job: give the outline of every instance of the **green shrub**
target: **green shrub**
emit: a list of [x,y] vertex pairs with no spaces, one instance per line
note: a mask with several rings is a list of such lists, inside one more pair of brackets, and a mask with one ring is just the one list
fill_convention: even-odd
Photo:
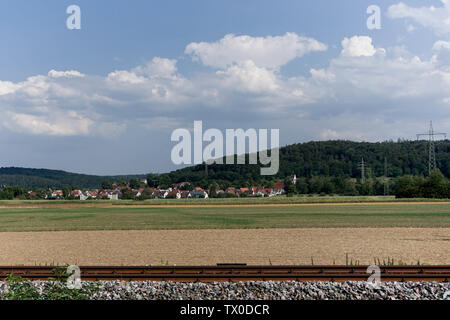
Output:
[[2,296],[2,300],[84,300],[88,299],[99,290],[99,284],[95,282],[84,282],[81,288],[77,289],[70,289],[67,285],[67,280],[70,275],[66,271],[66,267],[58,267],[52,270],[56,278],[51,278],[46,282],[44,283],[42,293],[37,289],[31,281],[13,274],[8,275],[6,279],[8,286],[8,290],[6,294]]

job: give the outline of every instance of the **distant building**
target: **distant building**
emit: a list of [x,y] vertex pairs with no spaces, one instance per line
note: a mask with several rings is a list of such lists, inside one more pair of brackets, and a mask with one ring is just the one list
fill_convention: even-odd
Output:
[[110,200],[119,200],[119,195],[116,193],[112,193],[108,194],[109,201]]
[[296,174],[292,174],[290,178],[291,178],[291,182],[295,185],[297,180]]
[[79,199],[83,201],[87,200],[88,198],[88,196],[87,195],[82,193],[81,195],[80,193]]
[[195,189],[190,192],[190,196],[193,198],[203,198],[207,199],[208,197],[208,193],[204,190],[200,188],[196,187]]

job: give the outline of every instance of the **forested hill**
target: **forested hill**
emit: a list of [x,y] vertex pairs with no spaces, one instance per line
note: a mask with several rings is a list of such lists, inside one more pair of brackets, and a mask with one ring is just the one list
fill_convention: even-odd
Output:
[[[260,165],[209,165],[206,175],[205,165],[199,165],[181,169],[167,174],[159,175],[149,175],[149,181],[154,179],[156,183],[168,184],[170,181],[175,182],[187,181],[196,183],[200,185],[206,185],[214,181],[220,184],[228,183],[238,186],[259,184],[265,180],[282,179],[294,173],[299,177],[324,176],[333,176],[360,177],[361,173],[358,165],[363,157],[366,164],[367,177],[378,177],[384,175],[384,163],[386,157],[389,177],[395,177],[405,175],[428,175],[428,141],[380,142],[376,143],[344,141],[320,141],[291,145],[280,148],[280,170],[276,176],[260,176]],[[450,177],[450,140],[436,142],[436,157],[438,167],[446,177]]]
[[20,168],[14,167],[7,168],[0,168],[0,186],[19,186],[27,188],[60,188],[65,186],[83,188],[98,188],[101,186],[101,182],[105,179],[112,181],[119,179],[127,180],[131,178],[142,178],[146,177],[143,175],[107,176],[109,177],[101,176],[80,174],[57,170]]
[[[214,181],[220,184],[238,186],[264,184],[268,180],[282,180],[293,173],[300,177],[329,176],[360,177],[361,173],[358,165],[363,157],[366,164],[367,177],[378,177],[384,175],[384,162],[386,157],[388,166],[388,176],[395,177],[409,174],[426,176],[428,172],[428,142],[424,141],[383,142],[375,143],[344,141],[320,141],[291,145],[280,148],[280,170],[276,176],[260,176],[260,165],[209,165],[206,175],[205,165],[192,166],[168,173],[156,175],[148,174],[149,185],[169,185],[176,182],[187,181],[200,186],[207,186]],[[57,170],[18,168],[0,168],[0,185],[19,186],[27,188],[59,188],[65,186],[83,188],[99,188],[103,180],[107,179],[113,181],[120,179],[143,178],[143,175],[102,176],[79,174]],[[438,167],[446,177],[450,179],[450,140],[436,142],[436,156]]]

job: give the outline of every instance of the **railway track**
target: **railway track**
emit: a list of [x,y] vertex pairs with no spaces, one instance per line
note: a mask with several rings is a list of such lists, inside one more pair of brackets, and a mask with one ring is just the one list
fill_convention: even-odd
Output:
[[[151,281],[193,282],[254,281],[267,281],[271,280],[278,281],[292,280],[299,281],[366,281],[370,275],[367,271],[367,266],[258,266],[236,265],[218,265],[216,266],[80,266],[81,280],[88,281],[107,280],[142,281],[146,280]],[[380,266],[380,281],[427,281],[450,282],[450,265],[444,266]],[[43,280],[56,277],[55,267],[49,266],[0,266],[0,279],[4,279],[10,274],[23,277],[32,280]]]

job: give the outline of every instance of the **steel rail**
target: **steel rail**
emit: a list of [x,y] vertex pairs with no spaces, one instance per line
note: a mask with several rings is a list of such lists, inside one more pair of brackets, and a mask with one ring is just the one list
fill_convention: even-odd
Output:
[[[182,282],[243,281],[273,280],[284,281],[290,280],[299,281],[366,281],[370,275],[367,271],[368,266],[289,266],[253,266],[228,264],[213,266],[80,266],[82,280],[95,281],[99,280],[174,281]],[[440,265],[432,266],[380,266],[380,275],[381,281],[427,281],[450,282],[450,266]],[[8,275],[12,274],[33,280],[54,278],[58,277],[54,266],[0,266],[0,279],[4,280]],[[58,267],[59,271],[64,271],[65,267]]]

